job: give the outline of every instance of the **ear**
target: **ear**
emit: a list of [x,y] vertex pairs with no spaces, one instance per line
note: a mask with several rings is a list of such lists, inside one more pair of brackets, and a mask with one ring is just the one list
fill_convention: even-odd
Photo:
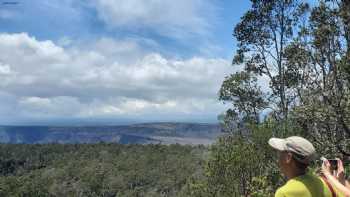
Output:
[[286,163],[288,163],[288,164],[292,162],[292,153],[287,153],[285,159]]

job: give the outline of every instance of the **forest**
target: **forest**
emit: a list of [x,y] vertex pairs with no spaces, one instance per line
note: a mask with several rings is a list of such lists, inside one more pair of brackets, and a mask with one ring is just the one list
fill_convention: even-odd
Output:
[[37,144],[33,145],[26,144],[4,144],[0,145],[0,196],[33,196],[37,197],[52,196],[102,196],[106,197],[125,196],[147,196],[151,197],[162,196],[188,196],[189,179],[197,179],[203,176],[203,169],[207,155],[207,148],[203,146],[165,145],[129,145],[100,143],[98,144],[49,144],[41,145]]

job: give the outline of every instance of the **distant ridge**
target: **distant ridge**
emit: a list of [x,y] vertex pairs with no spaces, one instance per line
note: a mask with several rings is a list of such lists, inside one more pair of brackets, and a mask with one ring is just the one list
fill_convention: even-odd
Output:
[[24,143],[28,144],[39,143],[96,143],[100,142],[130,144],[150,144],[148,143],[172,144],[176,143],[183,144],[211,144],[220,134],[220,127],[218,124],[202,123],[190,123],[168,122],[163,122],[159,123],[156,122],[152,123],[143,123],[127,125],[109,126],[0,126],[0,143]]

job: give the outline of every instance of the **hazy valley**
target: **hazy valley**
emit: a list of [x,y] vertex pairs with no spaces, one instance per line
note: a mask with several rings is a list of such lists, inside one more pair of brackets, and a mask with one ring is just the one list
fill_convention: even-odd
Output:
[[22,143],[29,144],[38,143],[42,144],[47,143],[95,143],[102,142],[128,144],[188,144],[211,144],[220,134],[220,129],[219,125],[215,124],[183,123],[147,123],[143,124],[138,124],[115,126],[62,126],[58,127],[48,126],[0,126],[0,143]]

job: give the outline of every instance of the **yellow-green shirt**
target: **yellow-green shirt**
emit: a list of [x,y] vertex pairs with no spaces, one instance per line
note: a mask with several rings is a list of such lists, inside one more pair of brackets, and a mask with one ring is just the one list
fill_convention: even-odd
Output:
[[[332,197],[332,194],[329,188],[325,182],[319,177],[315,175],[311,174],[307,173],[309,174],[302,175],[289,180],[286,184],[278,189],[275,194],[275,197]],[[337,192],[337,197],[343,196],[338,193]],[[334,190],[336,189],[333,186]]]

